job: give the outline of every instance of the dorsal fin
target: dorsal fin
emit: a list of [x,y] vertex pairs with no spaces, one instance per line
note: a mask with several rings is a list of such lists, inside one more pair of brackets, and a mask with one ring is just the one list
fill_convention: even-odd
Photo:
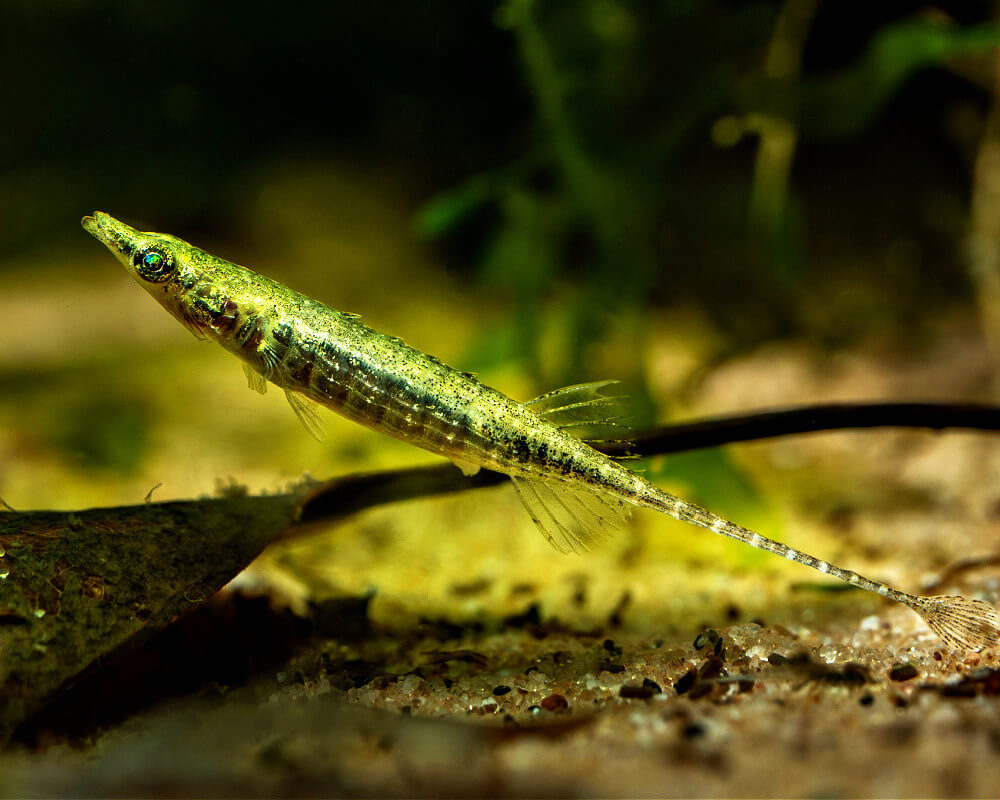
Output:
[[624,396],[603,394],[601,390],[618,382],[613,379],[589,383],[572,385],[546,393],[522,404],[527,408],[549,423],[585,441],[619,438],[625,435],[629,426],[624,422],[626,401]]

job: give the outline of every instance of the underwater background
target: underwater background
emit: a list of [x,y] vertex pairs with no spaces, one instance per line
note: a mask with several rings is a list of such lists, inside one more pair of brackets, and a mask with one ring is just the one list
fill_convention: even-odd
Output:
[[[80,216],[101,209],[141,229],[171,233],[392,333],[520,400],[571,383],[617,377],[631,398],[637,427],[785,405],[860,400],[994,401],[1000,348],[1000,123],[996,97],[1000,19],[987,3],[641,0],[463,2],[134,3],[123,0],[0,0],[0,498],[12,508],[61,510],[282,490],[300,480],[434,463],[433,456],[323,412],[329,436],[319,444],[301,427],[278,390],[257,396],[230,355],[191,339],[79,225]],[[640,513],[631,535],[578,559],[551,552],[507,488],[387,505],[268,551],[231,587],[307,617],[321,602],[372,595],[367,612],[387,652],[431,619],[473,628],[452,650],[508,651],[504,621],[533,607],[541,622],[558,620],[579,655],[579,632],[600,631],[617,613],[617,639],[689,641],[704,627],[778,621],[835,661],[864,655],[885,669],[918,655],[851,635],[886,606],[870,595],[832,590],[801,568],[667,519]],[[958,558],[993,551],[1000,517],[1000,450],[983,434],[897,431],[826,433],[652,458],[639,465],[655,483],[743,524],[854,569],[911,589]],[[869,790],[847,775],[811,783],[805,770],[783,785],[736,759],[746,794]],[[547,786],[657,794],[660,762],[623,785],[606,773],[579,784],[558,773]],[[952,781],[909,772],[901,759],[873,793],[951,792]],[[393,783],[376,771],[347,784],[357,791],[419,793],[441,784]],[[728,792],[736,784],[692,773],[677,793]],[[399,709],[370,688],[350,688],[352,703]],[[546,692],[539,685],[521,705],[495,697],[517,719]],[[965,774],[970,794],[996,777],[979,765]],[[910,634],[917,623],[893,608],[895,630]]]

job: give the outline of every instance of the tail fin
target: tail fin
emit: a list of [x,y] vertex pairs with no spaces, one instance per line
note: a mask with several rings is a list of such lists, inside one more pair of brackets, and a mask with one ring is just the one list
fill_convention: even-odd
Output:
[[980,650],[997,647],[1000,642],[1000,617],[991,605],[982,601],[956,596],[937,596],[922,598],[911,606],[926,622],[932,631],[945,643],[966,650]]

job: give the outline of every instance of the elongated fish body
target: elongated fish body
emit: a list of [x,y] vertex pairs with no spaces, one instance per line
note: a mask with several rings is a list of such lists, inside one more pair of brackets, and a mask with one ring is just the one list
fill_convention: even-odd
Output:
[[1000,619],[990,604],[957,596],[923,598],[905,593],[762,536],[663,491],[591,447],[580,435],[590,427],[614,422],[613,400],[602,391],[611,381],[567,387],[520,404],[476,379],[360,322],[356,316],[331,309],[249,269],[225,261],[170,235],[137,231],[106,214],[97,212],[83,219],[83,227],[111,250],[139,284],[198,338],[214,340],[242,360],[251,387],[264,393],[268,381],[284,390],[295,413],[314,434],[322,427],[309,401],[331,409],[363,425],[453,460],[467,472],[483,467],[508,474],[522,502],[545,537],[560,551],[581,549],[625,526],[631,506],[651,508],[802,564],[911,607],[947,643],[969,650],[1000,644]]

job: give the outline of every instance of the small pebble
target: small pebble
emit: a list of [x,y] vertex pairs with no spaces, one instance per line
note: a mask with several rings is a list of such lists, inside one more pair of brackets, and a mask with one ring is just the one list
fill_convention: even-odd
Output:
[[788,663],[788,659],[784,656],[778,653],[771,653],[768,657],[768,661],[771,665],[778,666]]
[[707,634],[703,633],[697,636],[694,641],[694,648],[698,650],[702,649],[708,642],[708,638]]
[[624,672],[626,668],[622,665],[605,660],[602,660],[599,665],[599,672],[608,672],[614,674],[618,674]]
[[908,662],[894,667],[890,669],[888,674],[890,679],[898,682],[910,680],[918,676],[919,672],[913,664]]
[[507,694],[511,691],[511,687],[504,685],[498,685],[492,689],[492,694],[495,696],[503,696]]
[[654,694],[658,694],[662,693],[662,689],[660,685],[656,682],[647,678],[643,678],[643,687],[647,688],[653,691]]
[[700,679],[712,679],[718,677],[724,673],[724,663],[721,658],[712,657],[705,662],[700,669],[697,677]]
[[673,687],[677,695],[681,695],[687,693],[694,685],[697,679],[697,674],[695,670],[691,669],[686,673],[674,682]]
[[624,699],[642,699],[647,700],[654,696],[655,692],[649,687],[630,684],[625,684],[619,688],[619,696]]
[[870,693],[866,693],[859,698],[859,704],[863,706],[869,706],[873,704],[874,700],[874,696]]
[[565,697],[559,694],[553,694],[544,698],[541,702],[542,708],[551,712],[560,712],[568,709],[569,705]]
[[691,722],[683,728],[682,735],[686,738],[698,738],[704,735],[706,732],[705,726],[699,722]]

